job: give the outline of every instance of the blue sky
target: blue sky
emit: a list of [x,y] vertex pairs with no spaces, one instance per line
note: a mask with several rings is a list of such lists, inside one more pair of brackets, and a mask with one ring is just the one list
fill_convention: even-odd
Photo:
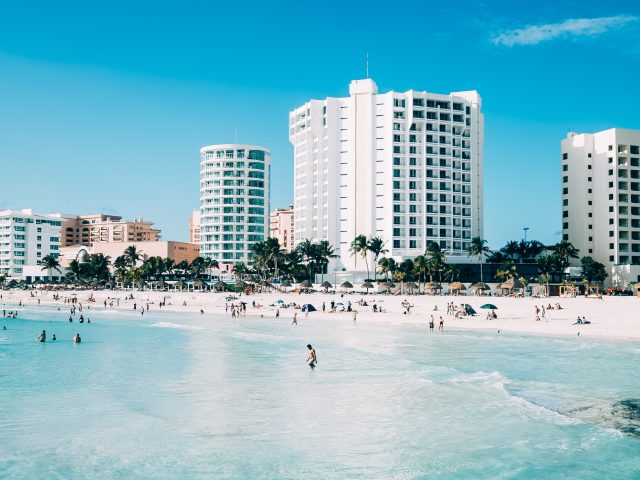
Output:
[[443,93],[476,88],[483,97],[485,120],[485,235],[494,249],[522,235],[522,227],[530,227],[529,236],[551,244],[560,239],[559,144],[568,131],[589,132],[613,127],[640,128],[640,3],[631,1],[555,1],[519,2],[508,1],[304,2],[129,2],[115,1],[0,2],[0,208],[32,208],[47,212],[116,213],[128,218],[141,215],[156,222],[166,239],[187,240],[189,212],[198,205],[199,148],[205,144],[233,142],[236,130],[238,142],[262,144],[272,149],[272,206],[285,206],[292,201],[292,150],[287,137],[288,111],[311,98],[346,95],[350,80],[364,76],[364,56],[369,52],[370,74],[382,91],[416,89]]

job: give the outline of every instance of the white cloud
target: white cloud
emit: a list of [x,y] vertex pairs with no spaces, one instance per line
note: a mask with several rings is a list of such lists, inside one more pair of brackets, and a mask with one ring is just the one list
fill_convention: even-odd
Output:
[[589,36],[601,34],[613,29],[618,29],[631,23],[638,21],[640,17],[628,15],[620,15],[608,17],[573,19],[569,19],[562,22],[553,24],[531,25],[524,28],[511,30],[502,32],[493,36],[491,40],[493,44],[506,46],[510,47],[520,45],[532,45],[562,37],[570,37]]

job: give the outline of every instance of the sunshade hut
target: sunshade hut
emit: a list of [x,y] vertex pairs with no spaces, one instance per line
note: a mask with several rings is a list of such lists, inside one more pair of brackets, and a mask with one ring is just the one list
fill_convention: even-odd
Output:
[[424,286],[425,292],[426,293],[432,295],[434,295],[438,294],[441,289],[442,291],[442,287],[439,283],[435,282],[429,282]]
[[346,281],[341,284],[341,288],[345,289],[352,289],[353,287],[353,285],[348,281]]
[[367,291],[368,294],[369,289],[374,287],[374,286],[371,282],[367,281],[362,284],[362,288],[365,288]]
[[490,290],[490,286],[487,284],[483,282],[478,282],[473,284],[469,287],[471,291],[473,291],[475,295],[484,295],[485,292]]
[[514,277],[511,277],[506,281],[499,285],[499,289],[501,290],[503,294],[511,294],[516,287],[516,281]]
[[466,290],[466,287],[460,282],[453,282],[449,284],[449,291],[455,294],[459,294],[460,291],[465,290]]
[[325,289],[325,291],[327,291],[331,288],[333,288],[332,284],[330,282],[326,281],[321,284],[321,287]]

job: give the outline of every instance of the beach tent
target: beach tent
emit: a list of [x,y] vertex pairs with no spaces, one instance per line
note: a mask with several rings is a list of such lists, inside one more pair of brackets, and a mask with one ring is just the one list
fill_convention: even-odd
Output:
[[285,302],[281,299],[279,299],[274,302],[274,305],[283,305]]
[[464,304],[464,311],[466,315],[475,315],[478,313],[474,310],[472,306],[468,304]]
[[303,312],[307,311],[309,312],[313,312],[318,310],[311,304],[303,304],[302,309]]

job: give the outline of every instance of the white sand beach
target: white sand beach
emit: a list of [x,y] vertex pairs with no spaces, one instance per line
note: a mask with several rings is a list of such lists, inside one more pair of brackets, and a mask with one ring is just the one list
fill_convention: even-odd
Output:
[[[424,324],[426,328],[432,314],[437,326],[442,316],[446,329],[471,329],[516,332],[545,335],[579,335],[586,338],[640,339],[640,297],[568,298],[531,298],[456,296],[404,296],[327,293],[260,293],[240,296],[228,293],[86,290],[57,292],[60,300],[53,300],[54,292],[38,291],[33,297],[30,291],[2,290],[2,308],[8,310],[22,302],[23,307],[34,305],[58,305],[66,313],[69,306],[64,303],[65,298],[77,297],[79,303],[90,310],[110,310],[132,311],[134,302],[138,309],[149,304],[148,316],[160,309],[159,303],[165,298],[166,304],[163,310],[181,311],[202,314],[203,319],[214,314],[231,315],[225,309],[225,304],[247,302],[246,316],[264,317],[265,321],[275,320],[276,309],[273,305],[276,300],[282,300],[287,304],[312,304],[319,310],[306,315],[295,308],[280,308],[280,319],[292,318],[295,310],[300,321],[327,321],[352,322],[352,314],[346,311],[331,313],[329,307],[331,301],[340,302],[346,306],[349,301],[357,312],[357,324],[364,325],[381,322],[401,324]],[[478,315],[459,318],[447,314],[447,306],[449,302],[470,304]],[[536,306],[555,306],[558,302],[563,309],[546,310],[545,318],[536,321]],[[479,307],[487,303],[495,304],[497,319],[487,320],[487,311]],[[592,323],[585,325],[574,325],[579,315]],[[380,305],[385,312],[374,314],[372,304]],[[407,315],[402,303],[407,301],[412,307]],[[362,300],[367,301],[367,307],[357,303]],[[236,300],[226,301],[231,294]],[[322,311],[323,301],[327,311]],[[133,295],[133,300],[127,298]]]

